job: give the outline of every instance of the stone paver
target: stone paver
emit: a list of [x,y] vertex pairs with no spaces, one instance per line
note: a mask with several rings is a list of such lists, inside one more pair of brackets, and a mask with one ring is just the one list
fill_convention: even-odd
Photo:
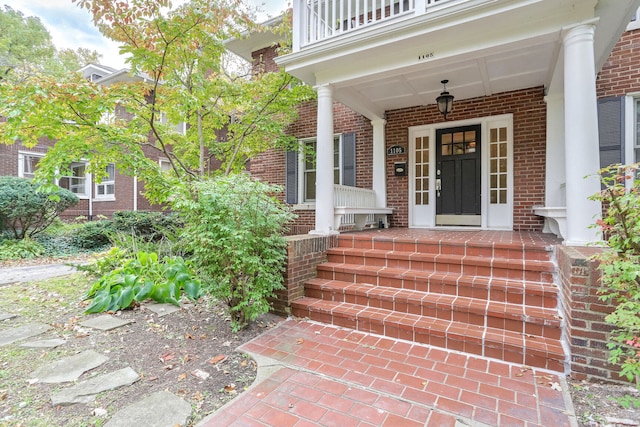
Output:
[[50,349],[55,348],[66,343],[66,340],[58,338],[53,339],[40,340],[32,341],[28,341],[20,344],[21,347],[30,348],[35,348]]
[[30,323],[22,326],[14,327],[0,331],[0,347],[25,339],[27,339],[41,334],[51,329],[51,326],[40,323]]
[[0,313],[0,321],[8,320],[13,318],[17,317],[17,315],[9,313],[1,312]]
[[162,317],[172,313],[180,310],[180,307],[176,306],[172,304],[147,304],[143,306],[154,313],[160,317]]
[[565,379],[557,373],[446,350],[439,348],[306,321],[288,320],[242,346],[239,350],[270,359],[269,366],[282,366],[276,373],[259,383],[197,426],[201,427],[266,425],[273,426],[331,425],[426,426],[496,426],[500,425],[572,427],[577,424]]
[[130,320],[124,320],[107,314],[96,317],[93,317],[87,320],[80,323],[82,326],[94,329],[105,331],[111,330],[128,324],[133,322]]
[[78,378],[85,372],[95,368],[107,361],[109,358],[92,350],[87,350],[75,355],[61,359],[43,366],[32,373],[30,377],[44,383],[60,383],[74,381]]
[[133,384],[140,378],[136,372],[129,367],[116,371],[94,377],[86,381],[81,382],[73,386],[64,389],[52,395],[51,399],[53,406],[66,406],[79,403],[88,403],[94,400],[95,396],[99,393],[106,391]]
[[76,271],[75,267],[59,264],[51,264],[47,265],[41,265],[21,267],[5,267],[0,270],[0,286],[20,282],[30,282],[48,279],[50,278],[68,275],[75,273]]
[[167,391],[161,391],[153,394],[144,399],[125,408],[117,412],[103,427],[132,427],[136,426],[153,427],[172,427],[185,425],[191,413],[191,407],[189,403],[177,396]]

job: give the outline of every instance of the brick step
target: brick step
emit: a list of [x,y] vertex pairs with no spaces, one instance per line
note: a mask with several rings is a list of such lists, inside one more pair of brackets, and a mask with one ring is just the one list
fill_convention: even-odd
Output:
[[454,295],[459,296],[513,304],[521,304],[546,308],[557,308],[558,290],[556,285],[546,282],[517,280],[494,277],[482,277],[458,273],[421,271],[378,267],[327,262],[317,266],[317,275],[319,279],[333,280],[351,283],[361,283],[390,288],[412,290],[437,294]]
[[338,248],[350,249],[374,250],[441,255],[452,255],[519,260],[526,260],[551,261],[553,253],[553,245],[527,243],[479,241],[475,240],[463,241],[457,241],[423,238],[404,238],[385,236],[378,237],[362,234],[343,234],[338,237]]
[[504,361],[563,372],[564,368],[564,353],[560,342],[555,339],[530,336],[526,334],[465,323],[421,316],[416,314],[395,312],[381,308],[367,307],[344,302],[337,302],[305,297],[292,303],[292,315],[320,322],[400,339],[418,342],[439,347],[497,359]]
[[358,283],[349,283],[340,281],[320,279],[312,279],[306,283],[305,288],[307,297],[336,302],[344,302],[434,318],[445,320],[469,323],[474,325],[518,332],[529,335],[557,339],[561,337],[561,322],[555,309],[502,302],[452,295],[420,292],[414,290],[390,288]]
[[429,271],[449,273],[458,273],[466,275],[492,277],[539,282],[552,282],[555,265],[550,261],[497,258],[464,255],[399,252],[373,249],[367,250],[348,248],[333,248],[328,251],[328,262],[335,264],[346,264],[376,268],[388,268],[421,271]]

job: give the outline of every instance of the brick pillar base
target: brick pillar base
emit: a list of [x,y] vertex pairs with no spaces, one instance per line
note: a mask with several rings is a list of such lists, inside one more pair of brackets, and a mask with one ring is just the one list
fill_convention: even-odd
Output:
[[287,316],[291,314],[290,306],[291,302],[304,296],[304,282],[317,276],[316,266],[319,264],[326,261],[326,253],[328,249],[337,246],[337,235],[330,235],[326,236],[305,234],[307,235],[288,236],[287,261],[286,271],[284,275],[284,280],[285,289],[276,292],[276,298],[271,301],[274,313],[281,315]]
[[565,328],[565,334],[569,343],[571,355],[570,368],[572,378],[579,380],[601,380],[610,382],[623,380],[618,374],[620,368],[607,362],[609,351],[606,346],[609,341],[609,332],[614,328],[605,322],[604,317],[613,310],[612,306],[598,299],[598,290],[601,285],[597,262],[588,258],[603,250],[599,248],[556,246],[556,252],[559,270],[559,276],[562,295],[562,311],[566,317]]

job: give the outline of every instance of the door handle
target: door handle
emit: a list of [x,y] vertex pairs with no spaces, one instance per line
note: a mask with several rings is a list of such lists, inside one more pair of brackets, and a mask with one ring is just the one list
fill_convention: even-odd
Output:
[[441,189],[441,178],[440,180],[439,178],[435,180],[435,187],[436,191],[440,191]]

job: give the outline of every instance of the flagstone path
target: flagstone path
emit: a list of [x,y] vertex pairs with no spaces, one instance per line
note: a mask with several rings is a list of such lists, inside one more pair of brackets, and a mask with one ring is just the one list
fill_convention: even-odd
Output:
[[[127,367],[101,375],[92,377],[87,373],[108,361],[110,357],[91,350],[88,350],[45,364],[30,374],[29,381],[56,385],[60,384],[69,386],[51,393],[51,402],[53,406],[64,406],[76,404],[86,404],[92,402],[98,394],[133,384],[141,378],[133,369]],[[172,427],[186,424],[191,415],[191,405],[181,398],[167,391],[162,391],[150,395],[115,413],[104,427],[124,427],[139,426]],[[58,338],[30,340],[52,329],[51,326],[39,323],[31,323],[23,325],[13,325],[20,317],[13,314],[0,312],[0,321],[11,326],[0,330],[0,347],[14,344],[35,349],[48,349],[63,345],[67,342]],[[80,324],[85,327],[103,331],[107,331],[127,325],[131,322],[109,315],[92,316]],[[161,316],[170,314],[176,311],[173,306],[162,304],[153,304],[151,310]],[[89,378],[77,382],[85,376]]]

